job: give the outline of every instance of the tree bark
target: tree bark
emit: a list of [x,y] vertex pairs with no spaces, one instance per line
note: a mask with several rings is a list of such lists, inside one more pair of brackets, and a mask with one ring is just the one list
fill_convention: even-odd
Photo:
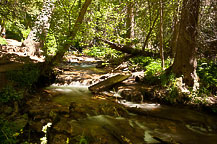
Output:
[[[126,38],[128,38],[130,40],[133,38],[134,38],[134,10],[133,6],[134,8],[134,4],[131,0],[130,2],[127,2],[127,16],[126,25],[127,29]],[[131,41],[126,43],[128,44],[127,45],[131,47],[133,46],[132,42]]]
[[200,0],[183,0],[183,4],[181,14],[180,26],[179,31],[180,29],[177,43],[176,54],[174,62],[172,66],[172,72],[178,76],[184,76],[183,81],[189,86],[193,86],[196,79],[197,80],[198,78],[196,72],[197,63],[196,56],[196,52],[197,50],[196,45],[196,41],[197,29],[199,12],[200,4]]
[[163,43],[163,0],[160,0],[160,50],[161,64],[162,69],[164,70],[164,58]]
[[173,25],[173,31],[172,38],[170,42],[170,45],[172,49],[171,53],[171,57],[174,58],[175,58],[177,43],[179,31],[179,21],[178,17],[179,19],[180,9],[180,2],[179,0],[175,3],[177,6],[178,7],[174,10],[173,15],[174,15],[173,18],[174,16]]

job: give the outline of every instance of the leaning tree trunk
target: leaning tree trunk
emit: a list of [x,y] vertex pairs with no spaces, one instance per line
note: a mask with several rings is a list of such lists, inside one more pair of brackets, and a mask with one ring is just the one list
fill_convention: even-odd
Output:
[[[56,55],[50,60],[46,59],[46,61],[40,65],[41,69],[40,73],[40,77],[38,78],[38,82],[36,84],[37,86],[41,86],[41,83],[45,85],[50,83],[53,82],[55,75],[52,70],[54,66],[61,62],[63,57],[65,53],[69,48],[70,47],[70,43],[66,43],[63,45],[63,49],[62,49],[56,53]],[[84,16],[86,12],[88,7],[91,3],[92,0],[86,0],[81,9],[80,10],[78,18],[77,18],[73,28],[69,33],[68,38],[70,38],[72,41],[76,36],[76,35],[84,18]]]
[[196,69],[197,65],[196,54],[196,41],[197,29],[199,12],[200,4],[200,0],[183,0],[183,4],[181,13],[180,28],[177,44],[175,60],[172,66],[172,72],[179,76],[183,75],[184,77],[184,82],[189,86],[193,86],[196,79],[197,81],[198,77],[197,79]]
[[[81,9],[79,13],[79,14],[78,18],[77,18],[73,28],[70,32],[68,36],[71,39],[69,40],[73,40],[76,36],[77,33],[84,18],[85,14],[87,10],[87,9],[91,3],[92,0],[86,0]],[[51,68],[61,61],[65,53],[69,48],[70,47],[70,43],[65,43],[65,44],[61,50],[62,51],[58,51],[54,57],[50,60],[45,62],[45,69],[47,68]]]

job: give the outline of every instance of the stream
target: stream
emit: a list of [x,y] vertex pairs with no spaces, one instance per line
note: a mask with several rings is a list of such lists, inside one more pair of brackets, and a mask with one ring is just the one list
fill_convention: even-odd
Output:
[[[87,58],[85,59],[73,57],[68,65],[61,65],[62,73],[56,83],[44,89],[43,93],[37,95],[27,102],[29,106],[28,111],[30,118],[29,127],[36,133],[40,133],[42,138],[44,135],[50,144],[72,144],[76,143],[81,144],[153,144],[161,143],[164,144],[168,143],[175,144],[217,144],[217,117],[209,115],[205,113],[195,111],[191,109],[183,107],[181,108],[146,102],[138,103],[127,101],[116,97],[120,97],[117,92],[113,92],[115,96],[113,97],[104,96],[103,94],[92,94],[88,89],[89,86],[99,81],[103,77],[107,76],[107,71],[102,69],[96,68],[97,62],[93,59]],[[41,128],[49,123],[50,125],[46,133],[47,134],[41,132]],[[138,113],[134,113],[137,109],[140,111]],[[128,111],[128,109],[133,109],[132,111]]]

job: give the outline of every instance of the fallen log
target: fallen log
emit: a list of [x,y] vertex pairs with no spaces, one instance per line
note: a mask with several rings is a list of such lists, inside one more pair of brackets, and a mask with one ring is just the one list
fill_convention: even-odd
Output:
[[87,88],[92,92],[95,93],[105,90],[106,90],[110,88],[116,84],[121,82],[127,79],[133,75],[129,74],[125,75],[123,74],[120,74],[113,76],[105,80],[93,85]]
[[154,53],[149,51],[145,51],[138,49],[136,49],[126,45],[123,45],[112,42],[101,38],[96,38],[98,39],[109,45],[110,47],[111,48],[124,53],[130,54],[134,56],[140,56],[149,57],[160,58],[160,54],[158,53]]

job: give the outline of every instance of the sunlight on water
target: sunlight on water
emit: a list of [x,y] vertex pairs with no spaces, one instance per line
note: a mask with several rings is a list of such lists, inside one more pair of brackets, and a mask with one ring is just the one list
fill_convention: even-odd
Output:
[[80,66],[83,68],[95,68],[97,64],[90,64],[92,65],[88,64],[81,64]]
[[81,83],[80,81],[74,81],[69,84],[65,83],[65,84],[56,83],[51,85],[51,87],[78,87],[76,88],[82,87],[80,88],[84,87],[88,87],[89,86],[86,81],[86,84],[85,82]]
[[140,104],[131,102],[124,100],[120,100],[122,101],[117,102],[124,105],[128,107],[142,108],[143,109],[150,110],[157,109],[161,107],[160,104],[150,103],[152,104],[148,103],[142,103]]
[[51,89],[59,92],[69,93],[73,92],[72,93],[75,91],[89,92],[88,87],[88,86],[81,85],[77,84],[79,85],[52,85],[47,89]]
[[58,96],[53,98],[53,101],[58,103],[62,105],[68,105],[72,102],[79,102],[77,103],[83,102],[87,100],[91,99],[92,93],[89,91],[87,86],[68,86],[70,85],[65,86],[61,85],[63,86],[53,86],[53,85],[47,88],[48,89],[58,94]]
[[72,89],[62,89],[58,88],[54,90],[56,90],[56,91],[68,93],[72,92]]

